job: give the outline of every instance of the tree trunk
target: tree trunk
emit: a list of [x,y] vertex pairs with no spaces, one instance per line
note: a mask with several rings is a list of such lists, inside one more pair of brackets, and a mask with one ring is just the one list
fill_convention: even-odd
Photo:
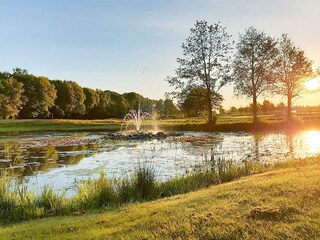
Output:
[[210,98],[208,101],[208,123],[213,123],[213,118],[212,107],[212,103]]
[[255,94],[253,97],[253,123],[257,123],[258,121],[258,116],[257,111],[258,113],[257,104],[257,97]]
[[292,98],[289,94],[287,97],[287,119],[288,121],[292,120]]

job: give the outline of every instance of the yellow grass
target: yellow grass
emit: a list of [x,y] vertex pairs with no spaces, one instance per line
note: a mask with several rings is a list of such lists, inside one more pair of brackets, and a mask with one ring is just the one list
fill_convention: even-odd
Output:
[[7,226],[0,228],[0,239],[133,239],[320,239],[320,164],[295,168],[288,168],[248,177],[229,183],[211,187],[199,191],[146,203],[129,205],[116,210],[86,214],[82,216],[48,218]]

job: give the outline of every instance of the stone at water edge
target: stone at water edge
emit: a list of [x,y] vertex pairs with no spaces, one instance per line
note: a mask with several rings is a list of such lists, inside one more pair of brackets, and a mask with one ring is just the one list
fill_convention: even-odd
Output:
[[118,132],[120,133],[110,133],[108,136],[109,138],[114,139],[133,140],[153,139],[158,138],[165,138],[171,135],[163,132],[152,133],[150,132],[143,132],[127,133],[129,134]]
[[157,132],[156,135],[156,137],[164,138],[167,137],[167,136],[168,135],[163,132]]

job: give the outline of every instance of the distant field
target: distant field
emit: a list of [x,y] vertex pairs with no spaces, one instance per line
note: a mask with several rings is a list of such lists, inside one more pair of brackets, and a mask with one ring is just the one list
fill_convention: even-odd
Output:
[[[76,132],[79,131],[115,131],[120,130],[122,121],[121,119],[91,120],[69,120],[60,119],[56,120],[0,120],[0,134],[10,134],[12,135],[27,132],[58,132],[65,131],[63,132],[72,131]],[[194,118],[189,118],[169,119],[153,121],[149,120],[145,122],[145,129],[150,130],[164,131],[168,130],[213,131],[235,131],[250,130],[253,128],[252,123],[252,116],[244,115],[225,115],[218,118],[216,126],[210,126],[206,125],[206,118],[202,117]],[[261,124],[261,128],[265,127],[268,129],[278,129],[284,127],[285,116],[281,115],[261,115],[259,117]],[[313,127],[320,128],[320,114],[304,114],[296,116],[298,120],[304,123],[300,126],[307,127]]]

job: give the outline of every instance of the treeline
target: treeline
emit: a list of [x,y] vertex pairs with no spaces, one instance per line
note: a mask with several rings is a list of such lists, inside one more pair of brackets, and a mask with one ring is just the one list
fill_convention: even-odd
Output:
[[133,92],[121,94],[111,91],[82,87],[73,81],[59,80],[51,80],[46,77],[30,75],[26,69],[15,68],[12,73],[6,72],[0,72],[0,118],[8,119],[12,118],[33,119],[55,118],[78,119],[94,119],[117,118],[123,118],[127,112],[131,109],[137,110],[140,104],[141,110],[151,113],[156,113],[160,117],[171,117],[180,113],[170,98],[157,100],[146,98],[137,93]]
[[263,31],[250,27],[240,34],[236,44],[232,41],[231,36],[220,23],[210,24],[203,20],[196,22],[190,30],[190,34],[181,46],[183,56],[177,59],[178,66],[173,76],[169,76],[165,79],[175,90],[170,94],[177,99],[183,111],[188,115],[196,115],[206,111],[209,123],[216,123],[216,117],[212,111],[221,108],[223,97],[219,92],[224,85],[232,84],[235,96],[251,98],[252,104],[253,121],[258,123],[259,104],[258,102],[262,96],[280,96],[286,98],[287,119],[291,121],[294,101],[305,94],[314,92],[320,89],[318,85],[307,87],[310,80],[316,81],[316,77],[320,77],[320,70],[313,69],[313,62],[306,56],[305,52],[292,41],[286,33],[276,37],[272,37]]
[[[287,109],[286,105],[282,102],[276,105],[270,101],[268,100],[264,100],[262,104],[258,103],[257,104],[257,112],[260,114],[272,114],[276,113],[283,114],[285,113]],[[235,106],[229,108],[229,110],[225,111],[225,113],[232,114],[252,114],[253,112],[253,104],[249,104],[248,106],[242,107],[242,106],[238,108],[234,107]]]

